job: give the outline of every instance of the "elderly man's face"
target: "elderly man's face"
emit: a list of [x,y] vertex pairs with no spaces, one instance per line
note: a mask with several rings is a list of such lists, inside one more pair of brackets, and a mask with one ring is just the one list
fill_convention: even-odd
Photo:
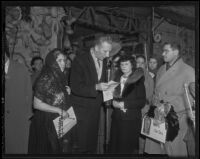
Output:
[[109,57],[109,54],[112,48],[112,45],[109,43],[105,41],[105,42],[102,43],[102,44],[95,46],[94,51],[94,53],[97,59],[102,60],[107,57]]

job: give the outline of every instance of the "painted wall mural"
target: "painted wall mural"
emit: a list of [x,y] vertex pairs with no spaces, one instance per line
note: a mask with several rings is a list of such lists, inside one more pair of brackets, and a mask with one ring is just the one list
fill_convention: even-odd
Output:
[[[66,8],[60,7],[14,7],[6,7],[6,28],[7,36],[9,44],[10,52],[13,54],[22,55],[25,59],[29,66],[32,57],[40,55],[44,59],[49,51],[56,47],[61,48],[65,47],[66,48],[70,47],[69,35],[74,33],[69,27],[73,23],[83,14],[84,14],[84,10],[73,14],[76,15],[76,18],[71,18],[70,13],[70,7]],[[184,56],[186,62],[194,67],[195,51],[195,35],[194,31],[182,28],[178,26],[172,25],[166,22],[163,22],[156,31],[162,35],[162,40],[158,43],[154,43],[153,54],[157,54],[161,55],[162,50],[161,46],[164,41],[172,40],[178,38],[183,48],[182,52]],[[155,19],[156,23],[159,20]],[[148,53],[148,47],[147,50]]]
[[25,57],[27,63],[29,64],[33,56],[38,56],[38,55],[44,58],[50,50],[57,47],[59,42],[57,42],[62,40],[63,24],[62,26],[61,19],[65,16],[65,12],[62,7],[32,7],[28,8],[18,7],[6,7],[6,29],[7,37],[9,45],[10,52],[13,54],[20,54]]

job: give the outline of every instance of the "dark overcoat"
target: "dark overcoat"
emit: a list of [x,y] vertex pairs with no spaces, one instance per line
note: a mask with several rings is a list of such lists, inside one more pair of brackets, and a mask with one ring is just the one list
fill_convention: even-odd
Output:
[[28,151],[28,143],[29,127],[30,123],[29,119],[32,115],[32,92],[31,81],[30,76],[26,68],[22,65],[18,63],[12,61],[11,60],[8,68],[8,72],[5,76],[5,149],[6,153],[19,154],[26,154]]
[[106,81],[106,62],[104,59],[103,63],[102,74],[100,80],[98,80],[97,72],[96,70],[94,61],[89,51],[81,54],[75,58],[72,64],[70,80],[70,85],[72,93],[70,97],[78,121],[77,124],[74,129],[75,138],[79,150],[78,151],[82,153],[82,152],[89,153],[95,153],[97,145],[98,129],[100,113],[100,108],[102,104],[103,100],[102,92],[98,91],[96,91],[95,86],[95,84]]
[[[138,149],[139,136],[141,127],[141,109],[145,106],[146,96],[144,82],[144,76],[141,77],[137,82],[133,83],[129,80],[132,75],[130,75],[127,80],[122,91],[122,94],[120,98],[116,99],[124,102],[124,108],[127,108],[126,112],[124,112],[118,108],[114,108],[112,115],[111,131],[110,138],[111,138],[110,145],[110,152],[113,153],[133,153],[135,152],[133,151]],[[120,90],[120,85],[118,85],[115,90],[115,94],[119,94]],[[121,76],[120,75],[114,80],[118,82],[119,82]]]

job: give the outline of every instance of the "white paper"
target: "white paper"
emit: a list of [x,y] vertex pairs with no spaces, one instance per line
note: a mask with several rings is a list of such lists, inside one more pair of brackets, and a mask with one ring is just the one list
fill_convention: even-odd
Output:
[[103,91],[103,96],[104,102],[109,100],[113,99],[113,92],[115,88],[119,83],[114,81],[109,81],[108,84],[109,85],[107,90],[105,91]]
[[[72,105],[67,111],[69,115],[69,117],[63,120],[63,128],[62,132],[63,132],[60,137],[63,137],[75,124],[76,126],[77,121],[74,111]],[[62,117],[60,116],[55,119],[53,121],[58,137],[59,137],[59,119]]]
[[161,124],[157,125],[154,124],[155,120],[156,119],[149,118],[148,117],[149,121],[148,125],[146,125],[145,126],[144,121],[146,117],[146,115],[143,119],[142,123],[141,134],[145,135],[146,136],[154,139],[160,142],[165,143],[166,139],[166,135],[167,131],[165,126],[165,122],[163,123],[159,123]]

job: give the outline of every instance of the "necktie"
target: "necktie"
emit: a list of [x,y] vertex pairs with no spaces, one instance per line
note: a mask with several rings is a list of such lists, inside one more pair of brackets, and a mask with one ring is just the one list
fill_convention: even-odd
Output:
[[97,59],[98,66],[100,67],[100,61],[101,60]]
[[170,67],[169,63],[166,63],[166,72]]

